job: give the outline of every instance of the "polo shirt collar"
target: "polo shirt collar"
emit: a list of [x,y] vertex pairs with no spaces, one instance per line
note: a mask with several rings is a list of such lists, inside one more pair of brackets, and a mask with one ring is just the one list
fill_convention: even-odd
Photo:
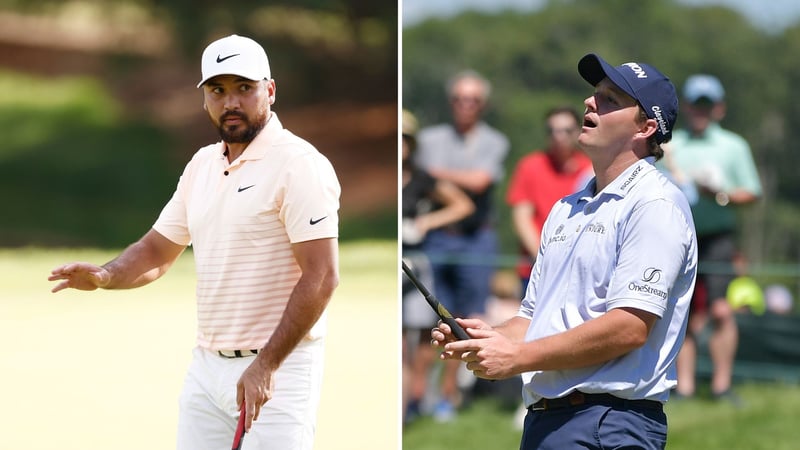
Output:
[[654,165],[655,157],[650,156],[639,160],[628,168],[608,185],[604,190],[607,193],[624,197],[639,181],[645,174],[655,169]]
[[596,177],[591,180],[580,194],[581,200],[591,201],[593,199],[599,199],[608,195],[624,198],[636,183],[647,173],[653,170],[658,170],[654,168],[655,159],[652,155],[639,160],[627,168],[601,191],[595,195],[596,183]]

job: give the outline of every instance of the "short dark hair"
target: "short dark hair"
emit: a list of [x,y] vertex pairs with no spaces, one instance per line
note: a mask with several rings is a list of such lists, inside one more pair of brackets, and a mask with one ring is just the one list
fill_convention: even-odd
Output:
[[[650,156],[654,156],[656,160],[660,160],[664,155],[664,151],[660,144],[658,143],[657,138],[657,133],[653,133],[647,140],[648,152]],[[636,120],[640,123],[646,122],[649,118],[641,105],[638,106],[639,112]],[[671,135],[665,139],[665,143],[671,139]]]
[[567,114],[573,117],[576,124],[581,124],[580,114],[578,112],[574,107],[565,105],[550,108],[545,115],[545,120],[549,120],[553,116],[561,114]]

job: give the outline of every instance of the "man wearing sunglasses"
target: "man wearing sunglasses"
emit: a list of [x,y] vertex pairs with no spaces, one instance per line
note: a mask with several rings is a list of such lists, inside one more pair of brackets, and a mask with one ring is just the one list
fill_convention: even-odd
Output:
[[[461,317],[480,317],[484,314],[494,268],[492,262],[499,248],[494,227],[493,204],[494,188],[500,183],[504,175],[503,163],[509,148],[508,140],[502,133],[485,123],[482,119],[492,87],[484,77],[472,70],[456,74],[446,85],[452,116],[452,122],[428,127],[418,133],[418,147],[415,163],[435,178],[449,182],[459,187],[468,195],[475,205],[475,212],[459,222],[430,232],[422,246],[432,263],[435,292],[447,309]],[[459,394],[456,379],[458,361],[448,363],[442,385],[442,399],[434,411],[434,418],[440,421],[447,421],[453,418]]]

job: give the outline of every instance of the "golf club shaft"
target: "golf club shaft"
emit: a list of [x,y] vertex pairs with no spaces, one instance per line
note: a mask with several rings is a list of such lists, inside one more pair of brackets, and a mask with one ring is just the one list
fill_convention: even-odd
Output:
[[241,406],[240,416],[238,421],[232,446],[232,450],[240,450],[241,448],[245,432],[245,423],[246,413],[245,402],[242,402],[242,408]]
[[406,264],[404,260],[401,260],[402,265],[402,269],[405,274],[418,290],[444,323],[449,325],[454,336],[459,340],[467,340],[471,338],[465,331],[456,321],[452,315],[439,301],[417,278],[412,271]]

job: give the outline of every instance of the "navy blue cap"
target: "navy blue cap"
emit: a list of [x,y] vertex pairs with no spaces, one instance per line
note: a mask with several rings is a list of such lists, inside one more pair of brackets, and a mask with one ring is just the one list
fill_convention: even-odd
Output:
[[647,117],[657,121],[656,141],[660,144],[669,141],[677,118],[678,108],[678,97],[674,86],[667,77],[653,67],[644,63],[630,62],[614,67],[595,54],[587,54],[578,62],[578,70],[580,74],[586,81],[595,86],[606,77],[613,83],[637,101],[643,108]]

